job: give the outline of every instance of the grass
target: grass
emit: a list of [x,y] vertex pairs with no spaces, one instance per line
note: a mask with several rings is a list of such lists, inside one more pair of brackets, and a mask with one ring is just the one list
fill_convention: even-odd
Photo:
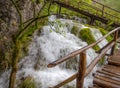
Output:
[[74,26],[73,27],[71,30],[71,33],[75,35],[79,34],[78,33],[78,27]]
[[22,82],[18,87],[19,88],[36,88],[34,80],[32,77],[28,77],[23,81]]

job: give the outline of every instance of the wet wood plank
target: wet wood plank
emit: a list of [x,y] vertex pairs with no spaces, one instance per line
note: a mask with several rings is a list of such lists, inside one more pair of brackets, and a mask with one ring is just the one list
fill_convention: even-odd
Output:
[[117,56],[111,56],[108,60],[108,64],[113,65],[120,66],[120,56],[116,55]]
[[104,88],[120,88],[120,49],[118,50],[117,51],[114,55],[115,56],[110,56],[108,59],[108,64],[107,64],[103,66],[102,67],[101,69],[97,70],[95,74],[94,73],[94,77],[93,84],[99,86],[97,87],[95,87],[93,86],[89,88],[99,88],[99,87]]
[[111,76],[111,77],[115,77],[120,79],[120,75],[115,74],[104,70],[99,70],[96,72],[100,73]]
[[94,77],[108,82],[115,84],[120,86],[120,79],[116,77],[111,76],[100,73],[96,73],[96,75]]
[[120,86],[115,84],[113,84],[109,82],[98,78],[94,78],[94,79],[93,83],[102,87],[103,88],[120,88]]

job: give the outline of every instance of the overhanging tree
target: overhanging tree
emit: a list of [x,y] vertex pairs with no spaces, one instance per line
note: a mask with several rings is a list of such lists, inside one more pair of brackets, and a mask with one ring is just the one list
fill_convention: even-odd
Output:
[[[34,7],[34,17],[30,19],[29,19],[25,22],[23,22],[22,17],[23,19],[23,15],[20,10],[18,4],[17,6],[17,2],[20,0],[14,1],[16,0],[11,0],[11,1],[15,8],[19,16],[19,24],[17,33],[13,36],[14,45],[13,52],[12,62],[11,66],[12,66],[10,77],[9,84],[9,88],[14,88],[15,83],[16,75],[18,68],[18,62],[20,58],[21,49],[22,45],[21,43],[22,39],[23,36],[24,38],[24,34],[28,31],[28,28],[34,21],[36,25],[36,28],[34,29],[37,29],[37,21],[39,18],[39,20],[44,18],[50,15],[48,14],[46,14],[41,16],[40,14],[44,8],[45,6],[48,2],[44,1],[41,2],[43,3],[41,8],[39,8],[39,12],[38,10],[37,14]],[[32,6],[34,6],[40,3],[40,2],[41,1],[37,0],[32,1],[34,0],[30,1],[35,5]]]

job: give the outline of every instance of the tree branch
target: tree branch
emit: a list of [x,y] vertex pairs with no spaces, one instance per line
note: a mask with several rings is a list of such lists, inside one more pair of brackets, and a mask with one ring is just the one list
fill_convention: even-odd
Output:
[[22,20],[22,15],[18,7],[14,1],[15,0],[11,0],[16,9],[17,13],[18,12],[20,20],[20,29],[24,28],[23,27]]
[[48,14],[46,15],[42,15],[44,16],[37,17],[29,22],[22,30],[22,31],[19,32],[18,37],[19,38],[23,35],[21,34],[25,34],[24,33],[31,24],[35,21],[39,19],[45,18],[51,15],[57,15],[55,14]]

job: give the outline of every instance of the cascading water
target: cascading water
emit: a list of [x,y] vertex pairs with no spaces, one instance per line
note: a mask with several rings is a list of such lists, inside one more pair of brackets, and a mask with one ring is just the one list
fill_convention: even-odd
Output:
[[[80,56],[75,57],[75,58],[68,61],[53,68],[47,68],[47,64],[60,58],[70,53],[71,52],[81,48],[87,45],[87,43],[83,41],[74,35],[70,33],[70,31],[73,26],[74,22],[70,20],[58,19],[60,20],[55,19],[55,17],[51,16],[49,20],[49,24],[48,26],[44,26],[42,30],[40,35],[39,36],[37,31],[34,35],[34,36],[33,40],[29,47],[29,50],[28,55],[19,62],[19,69],[17,73],[17,77],[16,80],[17,82],[16,87],[19,85],[22,80],[20,79],[24,79],[28,77],[29,77],[33,78],[36,86],[36,88],[46,88],[51,87],[59,83],[69,77],[73,74],[77,72],[77,68],[78,58]],[[10,71],[7,71],[3,73],[0,78],[0,88],[6,88],[8,87],[8,82]],[[86,51],[87,55],[87,65],[89,65],[96,55],[93,49],[90,49]],[[85,88],[88,88],[88,85],[92,84],[92,76],[90,73],[85,79],[85,80],[84,84]],[[61,88],[68,88],[68,86],[72,88],[75,88],[75,81],[72,82]],[[78,23],[78,26],[81,28],[86,27]],[[6,83],[7,85],[5,85]],[[96,70],[96,67],[95,68]]]
[[[94,28],[90,28],[91,31],[95,39],[97,40],[101,38],[103,36],[99,30]],[[101,48],[107,44],[109,42],[105,39],[99,43],[98,44],[99,47]]]

